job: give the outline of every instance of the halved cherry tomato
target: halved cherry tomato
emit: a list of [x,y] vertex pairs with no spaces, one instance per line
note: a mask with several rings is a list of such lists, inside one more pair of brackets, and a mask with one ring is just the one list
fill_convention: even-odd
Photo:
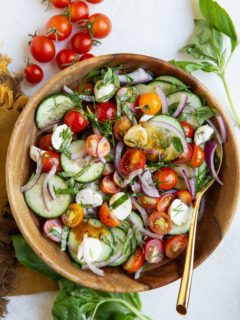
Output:
[[152,212],[148,218],[149,228],[154,232],[160,235],[164,235],[168,233],[171,229],[172,227],[172,223],[170,218],[166,213],[158,211],[154,211],[153,214]]
[[91,50],[93,45],[93,41],[89,34],[82,32],[77,32],[71,39],[71,43],[73,51],[79,54],[84,54]]
[[103,1],[104,0],[87,0],[87,2],[89,2],[93,4],[97,4]]
[[173,259],[179,256],[186,248],[188,243],[188,239],[186,236],[182,235],[177,235],[170,238],[166,241],[165,253],[168,258]]
[[106,176],[111,174],[114,173],[114,168],[113,164],[109,163],[106,163],[104,167],[103,176]]
[[115,118],[117,114],[117,108],[116,103],[112,101],[110,101],[106,102],[98,103],[96,106],[96,115],[98,119],[99,120],[103,122],[107,121],[108,120]]
[[164,240],[152,239],[148,239],[150,240],[147,240],[144,246],[145,260],[149,263],[159,263],[164,258],[165,244]]
[[204,151],[201,147],[194,144],[193,147],[193,155],[190,161],[190,165],[195,168],[195,167],[199,167],[203,162],[205,158]]
[[103,224],[109,227],[116,227],[120,225],[120,221],[112,214],[106,202],[104,202],[100,208],[98,212],[99,219],[100,219]]
[[44,223],[43,230],[45,235],[50,239],[55,242],[61,242],[61,238],[62,230],[63,229],[61,221],[58,219],[49,219]]
[[43,77],[44,77],[44,73],[42,69],[39,65],[30,63],[32,64],[27,64],[24,70],[24,76],[25,78],[29,83],[36,84],[42,81]]
[[193,129],[192,125],[185,121],[182,121],[180,122],[182,126],[185,133],[185,136],[188,138],[192,138],[194,134],[194,127]]
[[82,20],[88,19],[89,15],[89,8],[87,4],[85,2],[81,1],[77,1],[75,2],[71,2],[69,6],[69,14],[70,20],[74,23],[78,22]]
[[40,149],[48,151],[50,150],[54,150],[52,145],[52,141],[51,140],[52,134],[47,134],[43,136],[39,139],[39,143],[38,144]]
[[132,127],[132,123],[127,116],[123,116],[121,117],[115,121],[113,129],[113,133],[115,138],[120,141],[122,141],[124,136],[128,130]]
[[56,61],[59,68],[63,69],[71,65],[72,65],[78,61],[78,56],[73,50],[69,49],[64,49],[60,51],[59,52],[56,57]]
[[162,195],[158,201],[157,208],[158,211],[167,213],[169,207],[175,198],[175,194],[167,193],[163,195]]
[[156,93],[145,93],[141,95],[138,102],[140,107],[141,105],[142,107],[141,109],[143,113],[149,115],[153,115],[157,113],[161,110],[161,101],[159,97]]
[[156,182],[157,182],[159,189],[166,191],[171,189],[175,187],[178,181],[178,177],[176,172],[173,169],[169,168],[161,168],[155,172],[153,177]]
[[113,179],[112,175],[107,175],[102,179],[100,183],[100,187],[103,193],[109,194],[112,195],[121,191],[121,189],[113,180]]
[[133,148],[128,150],[127,150],[123,156],[120,161],[120,169],[123,174],[127,175],[131,172],[138,169],[142,169],[145,166],[146,162],[146,158],[145,153],[135,148]]
[[155,198],[149,197],[145,195],[138,197],[138,200],[139,202],[144,208],[149,209],[155,209],[157,207],[158,199],[159,198]]
[[123,269],[124,269],[130,273],[133,273],[137,271],[143,265],[144,261],[144,254],[143,249],[139,246],[138,246],[134,253],[131,255],[127,262],[123,265]]
[[67,39],[70,35],[72,31],[72,24],[70,23],[68,18],[62,15],[54,15],[56,16],[52,16],[48,21],[46,26],[47,30],[48,37],[53,40],[61,41]]
[[83,219],[84,212],[82,207],[79,204],[75,203],[71,203],[67,210],[62,216],[62,220],[65,225],[71,228],[75,227],[80,224]]
[[85,129],[88,123],[88,122],[84,116],[77,110],[73,109],[70,109],[66,114],[64,118],[64,123],[68,125],[71,129],[72,132],[76,133],[80,132]]
[[68,5],[70,0],[51,0],[51,3],[54,7],[62,9],[62,8],[66,8]]
[[179,190],[175,192],[175,194],[176,198],[180,199],[183,202],[188,206],[191,206],[192,202],[192,197],[189,191],[185,190]]
[[42,164],[42,168],[44,172],[49,172],[52,168],[54,164],[53,158],[54,159],[58,160],[57,172],[63,171],[62,170],[60,159],[60,153],[59,153],[55,151],[45,151],[41,156]]
[[88,59],[94,57],[94,55],[90,53],[85,53],[87,54],[84,54],[80,57],[78,61],[83,61]]
[[[96,157],[98,156],[98,144],[102,137],[101,135],[100,135],[93,134],[89,136],[86,141],[86,147],[87,151],[91,156]],[[106,138],[105,144],[104,142],[103,146],[102,144],[101,155],[104,157],[109,154],[110,150],[110,145]]]
[[49,62],[54,59],[55,53],[55,46],[53,42],[49,37],[42,35],[36,35],[38,36],[34,36],[30,43],[30,50],[32,55],[37,61],[42,62]]
[[111,21],[108,16],[107,16],[103,14],[98,13],[91,15],[89,18],[89,20],[91,24],[92,33],[94,38],[98,38],[99,39],[107,37],[110,33],[112,29],[112,25]]
[[177,160],[174,160],[174,163],[177,164],[182,164],[186,163],[191,160],[191,159],[193,155],[193,148],[191,144],[188,144],[188,151],[183,152]]

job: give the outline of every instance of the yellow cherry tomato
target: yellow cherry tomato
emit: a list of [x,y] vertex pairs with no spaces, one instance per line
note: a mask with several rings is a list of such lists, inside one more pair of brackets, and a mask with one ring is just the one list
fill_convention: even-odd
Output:
[[63,214],[62,219],[63,223],[67,226],[72,228],[75,227],[80,224],[83,219],[84,212],[82,207],[79,204],[75,203],[71,203],[66,212]]
[[159,97],[156,93],[144,93],[146,94],[142,94],[139,99],[139,106],[143,106],[141,109],[143,113],[149,115],[153,115],[157,113],[161,110],[161,101]]

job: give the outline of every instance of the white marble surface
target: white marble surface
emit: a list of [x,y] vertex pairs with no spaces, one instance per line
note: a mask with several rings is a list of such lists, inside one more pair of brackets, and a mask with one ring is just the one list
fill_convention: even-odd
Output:
[[[172,0],[168,1],[158,0],[107,0],[96,6],[90,5],[92,12],[102,11],[110,16],[113,22],[113,31],[110,37],[104,41],[102,46],[94,49],[92,53],[99,54],[118,52],[129,52],[146,54],[168,60],[177,56],[177,50],[185,44],[191,34],[193,26],[193,17],[199,15],[197,7],[197,0]],[[239,267],[240,259],[239,246],[240,242],[239,238],[240,222],[238,214],[234,220],[227,235],[217,249],[206,262],[197,269],[194,274],[189,312],[185,318],[193,320],[234,320],[239,319],[240,309],[240,280]],[[9,54],[13,59],[11,70],[18,71],[22,69],[27,39],[27,34],[32,33],[38,28],[43,26],[48,16],[54,14],[54,9],[46,13],[38,0],[0,0],[1,19],[0,26],[0,52]],[[55,294],[50,292],[36,295],[16,297],[10,298],[8,320],[46,320],[51,319],[51,307]],[[176,320],[182,318],[175,312],[175,304],[179,286],[179,281],[165,287],[141,294],[144,312],[156,320],[166,319]],[[240,73],[240,51],[238,47],[229,66],[227,76],[236,105],[240,105],[239,85]],[[198,73],[197,77],[203,81],[219,99],[228,111],[228,103],[220,82],[214,75]],[[229,11],[240,35],[240,23],[239,14],[240,4],[238,0],[218,0]],[[45,68],[48,78],[56,68]],[[35,91],[36,87],[26,89],[29,94]]]

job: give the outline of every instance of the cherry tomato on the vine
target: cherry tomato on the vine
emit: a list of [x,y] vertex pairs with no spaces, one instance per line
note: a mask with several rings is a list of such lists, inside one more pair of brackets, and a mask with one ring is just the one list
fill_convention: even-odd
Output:
[[69,5],[69,1],[71,0],[51,0],[51,4],[55,7],[60,9],[65,8]]
[[201,147],[194,144],[193,147],[193,155],[190,161],[190,165],[195,168],[195,167],[199,167],[203,162],[205,158],[204,150]]
[[87,54],[84,54],[80,57],[78,61],[81,61],[86,60],[90,58],[94,57],[94,55],[90,53],[85,53]]
[[77,32],[71,39],[71,43],[73,51],[79,54],[84,54],[91,50],[93,45],[93,41],[89,34],[82,32]]
[[76,1],[78,2],[71,2],[69,6],[69,12],[70,20],[74,23],[78,22],[82,20],[88,19],[89,15],[89,10],[88,6],[85,2],[81,1]]
[[170,168],[161,168],[155,172],[153,177],[156,182],[157,182],[159,189],[166,191],[171,189],[175,187],[177,183],[178,179],[177,173],[172,169]]
[[90,24],[91,22],[92,33],[93,37],[99,39],[107,37],[110,33],[112,29],[112,24],[110,19],[105,15],[100,13],[96,13],[96,14],[90,16],[89,18]]
[[64,118],[64,123],[68,125],[71,129],[72,132],[76,133],[80,132],[85,129],[88,123],[88,122],[84,116],[82,115],[80,111],[74,109],[70,109],[66,114]]
[[53,42],[49,37],[42,35],[36,35],[38,36],[34,36],[30,43],[30,50],[32,55],[37,61],[42,62],[49,62],[54,59],[55,53],[55,46]]
[[69,49],[64,49],[60,51],[59,52],[56,57],[56,61],[59,68],[63,69],[77,62],[78,60],[78,56],[73,50]]
[[54,15],[56,16],[52,16],[48,21],[46,26],[48,37],[53,40],[61,41],[67,39],[70,35],[72,31],[72,25],[69,21],[68,18],[62,15]]
[[36,84],[42,81],[43,77],[44,77],[44,73],[42,69],[39,65],[35,64],[27,64],[24,70],[24,76],[25,78],[29,83]]
[[112,101],[110,101],[106,102],[98,103],[96,106],[96,115],[98,119],[99,120],[103,122],[108,120],[111,119],[115,118],[117,114],[117,108],[116,103]]

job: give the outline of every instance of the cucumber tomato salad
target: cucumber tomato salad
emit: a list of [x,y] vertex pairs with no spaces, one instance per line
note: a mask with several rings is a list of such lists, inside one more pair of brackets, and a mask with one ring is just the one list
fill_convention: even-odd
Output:
[[226,142],[226,130],[221,116],[188,88],[185,83],[172,76],[164,75],[156,77],[150,72],[141,68],[128,73],[120,67],[104,67],[89,73],[80,83],[76,83],[71,88],[65,86],[60,93],[51,96],[40,103],[36,111],[37,143],[30,148],[30,157],[36,164],[36,168],[26,185],[20,187],[28,206],[37,215],[43,218],[42,231],[45,236],[60,245],[62,251],[67,251],[72,259],[83,269],[88,269],[100,276],[104,276],[103,266],[120,267],[130,273],[135,273],[135,278],[139,277],[141,271],[149,264],[160,264],[164,258],[174,259],[184,252],[188,242],[188,232],[190,227],[195,196],[211,178],[221,183],[215,168],[218,160],[216,151],[217,145]]

